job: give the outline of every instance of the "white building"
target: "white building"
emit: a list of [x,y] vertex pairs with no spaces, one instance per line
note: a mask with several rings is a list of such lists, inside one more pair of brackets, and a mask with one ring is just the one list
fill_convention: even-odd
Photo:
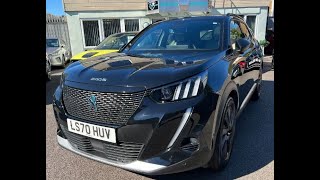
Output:
[[140,31],[147,25],[155,21],[162,19],[169,19],[178,17],[191,16],[218,15],[230,13],[238,14],[242,15],[253,31],[258,40],[263,40],[265,37],[270,0],[214,0],[210,1],[206,0],[63,0],[64,9],[66,13],[72,54],[76,54],[87,49],[93,48],[109,35],[117,32],[136,31]]

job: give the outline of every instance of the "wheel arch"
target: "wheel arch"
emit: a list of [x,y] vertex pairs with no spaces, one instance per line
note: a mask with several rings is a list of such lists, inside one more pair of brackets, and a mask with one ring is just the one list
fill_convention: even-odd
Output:
[[228,98],[229,97],[231,96],[235,102],[236,106],[236,110],[238,111],[239,107],[239,94],[237,86],[235,82],[229,79],[225,82],[221,91],[221,93],[218,99],[216,107],[216,112],[214,118],[212,135],[213,139],[211,148],[214,149],[214,147],[217,135],[221,121],[221,117],[224,106]]

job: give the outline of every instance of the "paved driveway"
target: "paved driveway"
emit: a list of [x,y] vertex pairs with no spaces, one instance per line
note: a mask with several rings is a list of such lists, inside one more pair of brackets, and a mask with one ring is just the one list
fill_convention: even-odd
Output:
[[270,71],[270,58],[265,58],[265,70],[263,76],[263,86],[260,101],[249,103],[238,120],[237,125],[237,133],[235,139],[233,153],[229,164],[224,171],[218,173],[214,173],[207,169],[200,168],[187,172],[169,175],[150,177],[140,175],[118,168],[100,163],[77,155],[64,149],[57,144],[56,137],[56,124],[54,118],[51,101],[54,90],[59,85],[61,70],[54,70],[53,80],[47,83],[46,123],[46,172],[48,180],[57,179],[74,179],[78,180],[97,179],[117,179],[121,180],[126,179],[136,180],[141,179],[209,179],[217,179],[274,179],[274,76],[273,71]]

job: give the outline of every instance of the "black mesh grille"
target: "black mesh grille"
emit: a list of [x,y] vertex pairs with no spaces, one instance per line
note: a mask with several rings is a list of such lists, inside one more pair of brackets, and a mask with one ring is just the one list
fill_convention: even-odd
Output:
[[[143,97],[144,97],[145,91],[134,93],[108,93],[82,90],[66,86],[64,86],[63,91],[63,99],[65,107],[67,112],[72,116],[91,121],[100,122],[105,122],[109,124],[116,125],[124,125],[133,114],[139,106]],[[93,94],[96,98],[97,110],[95,111],[90,105],[89,99]]]
[[80,150],[85,151],[88,153],[96,155],[100,157],[108,159],[114,161],[125,163],[131,162],[137,159],[143,147],[143,144],[131,143],[126,142],[121,142],[117,145],[118,144],[113,144],[107,143],[103,141],[90,138],[70,132],[67,129],[67,128],[62,125],[61,126],[63,131],[67,138],[71,144],[71,145]]
[[190,144],[186,144],[188,145],[185,145],[181,147],[180,148],[185,151],[192,152],[197,151],[199,148],[199,144],[193,144],[195,145]]

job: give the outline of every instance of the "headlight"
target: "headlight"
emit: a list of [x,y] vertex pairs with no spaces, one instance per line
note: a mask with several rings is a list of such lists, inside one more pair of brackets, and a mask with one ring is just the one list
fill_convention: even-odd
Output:
[[206,85],[207,82],[208,70],[197,75],[177,83],[159,88],[160,89],[156,89],[151,92],[151,98],[158,102],[164,103],[165,102],[170,102],[189,98],[194,97],[202,93]]

